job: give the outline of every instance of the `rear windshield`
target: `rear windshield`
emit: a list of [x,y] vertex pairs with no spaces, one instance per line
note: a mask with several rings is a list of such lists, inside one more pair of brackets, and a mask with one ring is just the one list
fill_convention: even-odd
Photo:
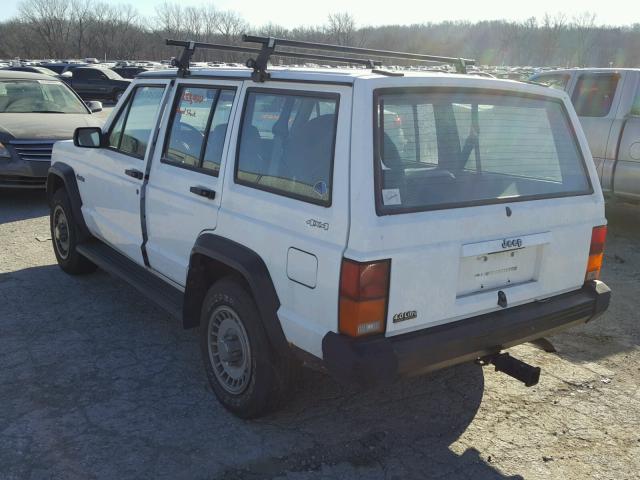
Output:
[[376,94],[376,128],[375,135],[377,199],[378,212],[383,214],[436,209],[592,193],[591,187],[575,136],[562,103],[552,99],[502,94],[481,93],[459,90],[452,92],[416,91],[386,92]]

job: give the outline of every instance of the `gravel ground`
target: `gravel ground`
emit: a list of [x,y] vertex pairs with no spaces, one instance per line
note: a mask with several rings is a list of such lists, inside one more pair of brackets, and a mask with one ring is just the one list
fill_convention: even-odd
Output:
[[424,377],[403,380],[387,388],[361,391],[340,386],[323,374],[306,370],[299,383],[296,396],[282,411],[257,421],[241,421],[226,412],[210,393],[200,359],[195,331],[187,331],[123,283],[102,272],[80,277],[68,277],[56,265],[49,238],[47,209],[43,193],[0,191],[0,479],[262,479],[435,478],[458,479],[636,479],[640,470],[640,328],[638,312],[640,308],[640,207],[617,206],[609,210],[610,224],[604,278],[615,292],[610,310],[598,321],[552,338],[559,352],[549,355],[527,345],[513,349],[518,357],[543,368],[540,385],[528,389],[507,376],[473,365],[464,365]]

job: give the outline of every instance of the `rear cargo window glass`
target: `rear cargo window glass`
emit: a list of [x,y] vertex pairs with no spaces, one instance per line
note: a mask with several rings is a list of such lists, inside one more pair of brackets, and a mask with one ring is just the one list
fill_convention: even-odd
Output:
[[562,103],[551,99],[468,92],[445,93],[423,91],[414,93],[384,93],[377,96],[375,144],[379,212],[386,213],[426,210],[559,196],[585,194],[591,191],[582,156]]
[[241,184],[326,206],[330,204],[332,167],[338,108],[338,96],[334,95],[262,93],[250,92],[247,97],[236,165],[236,181]]
[[578,80],[572,97],[573,103],[577,113],[579,116],[594,117],[602,117],[608,115],[612,105],[618,82],[619,76],[616,74],[599,74],[595,75],[581,75]]

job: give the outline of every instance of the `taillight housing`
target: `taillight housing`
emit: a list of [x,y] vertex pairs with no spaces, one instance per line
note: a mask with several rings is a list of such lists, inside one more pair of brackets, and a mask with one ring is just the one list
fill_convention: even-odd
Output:
[[603,260],[605,242],[607,230],[607,225],[599,226],[593,228],[592,232],[588,263],[585,277],[585,281],[595,280],[599,279]]
[[385,332],[389,289],[390,259],[362,263],[344,258],[342,262],[340,280],[339,311],[339,332],[354,337],[359,337],[381,333]]

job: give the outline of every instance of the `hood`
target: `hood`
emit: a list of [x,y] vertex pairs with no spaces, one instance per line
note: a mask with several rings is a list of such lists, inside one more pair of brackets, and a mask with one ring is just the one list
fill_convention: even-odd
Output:
[[103,122],[99,117],[89,114],[11,113],[0,113],[0,142],[12,140],[32,140],[37,139],[56,140],[71,139],[76,128],[80,127],[95,126],[101,126]]

